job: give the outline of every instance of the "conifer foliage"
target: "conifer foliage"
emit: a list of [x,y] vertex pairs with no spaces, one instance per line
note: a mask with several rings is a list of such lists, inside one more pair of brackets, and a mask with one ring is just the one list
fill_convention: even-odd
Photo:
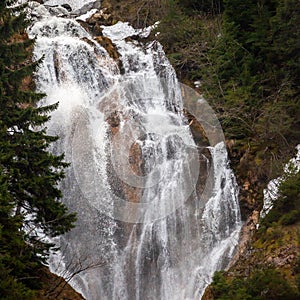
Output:
[[221,27],[218,34],[209,46],[206,54],[208,63],[202,69],[202,74],[198,76],[204,81],[202,86],[205,96],[217,112],[227,139],[231,139],[235,142],[231,153],[233,164],[240,165],[239,174],[245,179],[251,177],[258,185],[267,183],[271,179],[279,175],[286,160],[294,155],[294,148],[300,142],[299,127],[300,102],[299,75],[300,48],[299,44],[300,4],[299,0],[224,0],[224,10]]
[[68,212],[66,207],[60,202],[62,194],[58,187],[58,183],[64,176],[64,169],[68,164],[63,161],[63,155],[55,156],[49,152],[49,145],[58,139],[46,134],[45,122],[49,120],[48,113],[55,109],[57,105],[53,105],[45,107],[37,107],[36,103],[45,95],[35,93],[24,84],[37,68],[39,62],[32,62],[32,49],[34,42],[26,36],[25,29],[29,25],[24,10],[26,5],[17,5],[17,1],[1,0],[0,5],[0,299],[34,299],[34,290],[39,288],[38,272],[44,262],[52,245],[44,240],[45,235],[52,237],[65,233],[72,228],[75,221],[75,215]]

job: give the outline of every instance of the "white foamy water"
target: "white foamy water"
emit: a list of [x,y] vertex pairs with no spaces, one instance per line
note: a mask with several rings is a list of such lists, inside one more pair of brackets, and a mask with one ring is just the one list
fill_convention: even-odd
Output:
[[[114,42],[120,55],[122,69],[108,54],[74,19],[47,16],[34,24],[29,31],[30,35],[36,37],[35,58],[46,56],[37,74],[37,89],[48,94],[41,105],[59,102],[58,110],[54,112],[48,126],[49,133],[59,135],[60,139],[53,147],[53,152],[66,154],[66,158],[71,164],[61,185],[64,196],[63,200],[70,210],[77,212],[78,219],[76,228],[60,239],[61,253],[51,258],[51,268],[68,278],[72,277],[71,284],[89,300],[146,299],[176,300],[189,299],[199,299],[215,271],[226,266],[236,246],[240,225],[237,184],[228,163],[226,148],[221,141],[210,146],[205,169],[211,175],[209,192],[204,196],[195,188],[199,174],[198,150],[193,140],[186,120],[183,115],[183,102],[177,78],[159,43],[153,42],[143,46],[135,41],[127,41],[127,37],[138,34],[146,35],[148,30],[136,30],[126,23],[120,23],[103,29],[103,34]],[[131,148],[134,143],[138,144],[136,152]]]
[[293,171],[299,172],[300,168],[300,145],[296,146],[297,152],[296,156],[291,159],[290,160],[285,166],[284,168],[284,172],[283,176],[274,179],[269,182],[267,188],[263,190],[264,198],[263,207],[260,213],[260,217],[263,218],[269,213],[273,206],[274,201],[275,202],[279,195],[279,187],[280,185],[291,172],[291,171],[295,172]]

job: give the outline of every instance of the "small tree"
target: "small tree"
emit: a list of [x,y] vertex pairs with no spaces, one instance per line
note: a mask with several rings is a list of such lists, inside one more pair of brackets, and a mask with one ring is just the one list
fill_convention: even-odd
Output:
[[64,176],[64,169],[68,164],[63,161],[63,155],[55,156],[49,152],[49,145],[58,138],[46,134],[45,124],[49,119],[48,113],[55,109],[57,105],[36,108],[36,104],[44,95],[36,93],[24,85],[33,74],[40,62],[31,63],[33,40],[28,39],[25,30],[29,24],[24,11],[25,5],[16,5],[17,1],[9,0],[0,1],[0,162],[0,291],[1,299],[32,299],[31,289],[38,289],[37,271],[45,260],[52,245],[44,240],[45,235],[52,237],[65,233],[72,228],[75,220],[75,214],[68,213],[66,206],[59,201],[62,195],[57,185]]

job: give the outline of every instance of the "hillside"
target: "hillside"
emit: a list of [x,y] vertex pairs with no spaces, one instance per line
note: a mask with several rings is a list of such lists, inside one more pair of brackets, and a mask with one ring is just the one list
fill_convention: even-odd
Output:
[[[264,289],[269,289],[267,296],[254,299],[297,299],[299,291],[299,214],[288,210],[293,200],[285,202],[287,210],[274,208],[270,215],[274,219],[258,231],[259,212],[262,208],[263,192],[269,181],[283,173],[283,166],[295,153],[295,146],[300,142],[299,117],[300,113],[299,90],[299,62],[300,10],[299,1],[200,1],[150,1],[128,1],[124,3],[116,1],[104,1],[103,6],[112,17],[112,22],[119,20],[128,21],[137,26],[147,26],[160,19],[156,37],[163,45],[181,81],[195,88],[193,81],[200,81],[199,92],[204,94],[217,113],[224,129],[231,158],[231,164],[235,171],[240,189],[240,204],[245,223],[238,252],[228,271],[216,274],[213,287],[207,290],[204,299],[250,299],[264,293]],[[288,189],[297,191],[293,197],[299,201],[299,185],[293,181]],[[292,225],[284,223],[294,213]],[[249,291],[249,286],[254,288],[255,292]],[[264,285],[259,287],[264,278]],[[241,291],[235,291],[239,286]]]
[[[202,299],[262,299],[300,299],[300,174],[298,169],[291,167],[288,175],[283,167],[296,153],[296,145],[300,144],[300,43],[300,2],[296,0],[131,0],[127,1],[103,0],[100,11],[83,20],[73,18],[68,5],[53,8],[61,22],[68,24],[65,29],[76,38],[72,45],[75,49],[72,55],[81,59],[80,64],[70,56],[59,59],[58,43],[51,57],[48,50],[39,57],[50,57],[46,71],[53,65],[53,80],[61,84],[69,75],[92,90],[99,84],[95,99],[111,84],[105,77],[107,71],[113,78],[117,69],[125,74],[125,68],[119,51],[123,42],[133,41],[132,46],[142,58],[146,54],[143,47],[148,41],[156,39],[161,43],[180,81],[193,88],[205,98],[216,113],[224,131],[231,166],[235,173],[240,191],[239,200],[244,225],[242,229],[238,248],[228,268],[215,274],[213,282],[207,289]],[[80,218],[90,224],[87,231],[75,228],[76,214],[68,212],[67,207],[59,200],[64,198],[59,183],[65,176],[64,169],[68,167],[63,155],[54,156],[47,150],[58,137],[46,135],[46,128],[38,131],[50,119],[49,113],[57,109],[57,103],[40,108],[37,103],[45,94],[36,93],[33,77],[43,61],[32,62],[34,40],[30,40],[25,31],[29,23],[22,8],[16,9],[17,13],[5,5],[11,1],[4,1],[0,15],[0,48],[1,132],[0,179],[1,197],[0,252],[1,294],[4,299],[83,299],[63,279],[50,273],[44,266],[53,245],[39,235],[55,237],[66,233],[73,238],[74,244],[67,242],[70,265],[78,252],[80,267],[83,260],[88,265],[90,258],[98,257],[98,267],[104,262],[117,262],[118,269],[126,251],[133,257],[124,271],[133,285],[145,275],[141,286],[149,284],[147,292],[157,288],[163,279],[152,280],[159,262],[167,261],[170,253],[176,257],[181,255],[181,244],[189,245],[199,238],[180,231],[186,223],[180,218],[170,225],[170,236],[182,237],[185,242],[165,250],[159,239],[159,233],[166,233],[162,230],[146,234],[143,228],[129,223],[122,228],[120,221],[103,217],[97,208],[82,205],[80,201],[71,201],[84,194],[82,190],[74,188],[75,179],[69,180],[73,193],[69,200],[72,212],[77,210]],[[105,119],[111,132],[102,136],[113,139],[117,136],[121,145],[123,124],[134,118],[143,120],[133,108],[127,116],[117,101],[116,95],[110,96],[94,111],[108,110],[106,106],[108,102],[117,109]],[[113,25],[120,21],[128,22],[138,29],[159,22],[149,37],[143,38],[138,34],[127,36],[117,48],[118,38],[112,39],[104,35],[102,25]],[[108,170],[107,185],[115,185],[119,194],[127,195],[129,201],[139,202],[139,191],[123,185],[112,170],[111,161],[101,160]],[[264,198],[264,191],[271,180],[280,176],[284,178],[278,186],[278,194],[272,208],[264,218],[260,217]],[[185,111],[191,131],[198,146],[206,145],[202,126],[189,111]],[[136,148],[129,159],[134,167],[147,168]],[[157,59],[153,68],[156,72],[166,61],[163,51],[154,52]],[[102,247],[106,234],[110,238],[114,233],[122,251],[113,251],[115,241]],[[117,281],[122,277],[112,276],[113,281],[105,286],[109,292],[111,284],[120,293],[124,292]],[[174,143],[174,147],[168,148],[166,162],[174,158],[180,143]],[[85,70],[86,66],[99,66],[107,68],[94,80],[94,68]],[[140,61],[129,58],[129,71],[137,72]],[[63,62],[79,68],[71,75],[64,71]],[[70,136],[80,129],[74,116]],[[87,249],[85,240],[97,242],[95,248]],[[77,35],[81,25],[87,32],[79,39]],[[101,276],[95,271],[91,278],[93,283]],[[145,257],[141,255],[144,246],[149,246],[149,253],[145,252]],[[55,36],[55,29],[52,25],[44,30],[46,35],[48,28]],[[102,52],[97,48],[96,43],[108,50]],[[76,165],[67,176],[76,174]],[[86,84],[91,77],[94,81],[90,86]],[[84,151],[78,146],[79,158]],[[45,75],[45,86],[51,85]],[[135,243],[126,246],[131,237]],[[225,178],[218,188],[223,190]],[[71,145],[68,139],[60,144]],[[190,216],[201,219],[196,212]],[[99,284],[92,287],[98,292]],[[136,246],[141,235],[141,245]],[[144,295],[142,288],[137,295]],[[69,98],[65,90],[62,96]],[[85,131],[85,123],[79,123]],[[82,257],[80,250],[86,251]],[[122,29],[130,28],[123,24]],[[59,25],[57,32],[64,27]],[[141,261],[135,262],[137,256]]]

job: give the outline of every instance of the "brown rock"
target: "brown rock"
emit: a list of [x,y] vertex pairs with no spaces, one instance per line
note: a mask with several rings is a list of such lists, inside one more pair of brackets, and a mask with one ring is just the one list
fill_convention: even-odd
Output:
[[201,299],[202,300],[214,300],[214,296],[213,293],[212,288],[213,287],[209,286],[205,289],[205,291]]
[[43,288],[38,294],[38,298],[36,299],[43,300],[82,300],[84,299],[81,294],[80,294],[73,289],[63,278],[56,275],[52,273],[45,267],[40,274],[40,280],[41,280],[43,284]]
[[90,25],[95,26],[96,24],[100,25],[104,25],[107,26],[112,25],[113,21],[111,14],[110,14],[106,8],[105,8],[97,12],[90,17],[86,22]]
[[120,55],[117,50],[115,46],[112,41],[108,38],[103,36],[98,36],[94,38],[102,47],[106,49],[111,58],[113,58],[115,60],[119,60]]
[[256,231],[257,226],[259,219],[259,211],[254,211],[251,216],[249,216],[247,220],[244,224],[241,230],[239,244],[236,250],[236,254],[235,255],[232,259],[230,265],[227,267],[229,268],[235,264],[248,250],[249,249],[252,238]]

